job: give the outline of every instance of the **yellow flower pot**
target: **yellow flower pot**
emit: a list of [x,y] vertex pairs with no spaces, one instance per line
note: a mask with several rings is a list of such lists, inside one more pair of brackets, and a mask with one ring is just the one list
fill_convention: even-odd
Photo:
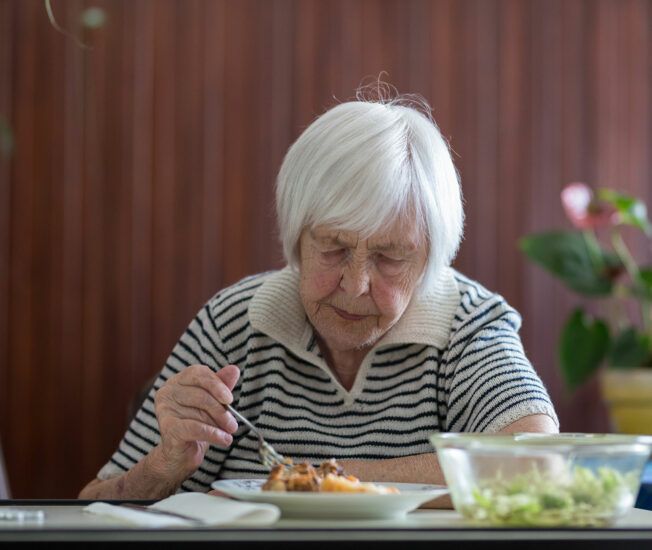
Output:
[[606,369],[601,372],[600,380],[602,395],[609,412],[612,428],[615,432],[627,434],[652,434],[652,368],[636,368],[634,369]]

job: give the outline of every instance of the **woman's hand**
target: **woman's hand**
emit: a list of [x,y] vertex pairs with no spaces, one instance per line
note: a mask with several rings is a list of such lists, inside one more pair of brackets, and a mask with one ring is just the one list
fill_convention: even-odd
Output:
[[215,374],[208,366],[198,365],[191,365],[169,379],[155,394],[155,411],[159,426],[162,440],[159,446],[164,468],[169,476],[180,484],[196,470],[202,462],[210,444],[229,446],[233,440],[231,434],[235,432],[238,426],[234,418],[222,405],[232,403],[233,398],[231,392],[241,373],[235,365],[227,365]]

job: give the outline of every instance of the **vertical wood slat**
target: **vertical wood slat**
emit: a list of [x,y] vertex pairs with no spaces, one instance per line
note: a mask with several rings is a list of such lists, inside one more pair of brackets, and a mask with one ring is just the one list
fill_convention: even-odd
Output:
[[[479,205],[478,168],[473,161],[477,131],[477,111],[478,103],[475,99],[475,93],[478,88],[477,81],[477,58],[476,53],[478,36],[476,31],[478,14],[472,9],[478,3],[472,4],[472,0],[464,0],[460,2],[454,2],[452,8],[453,32],[451,36],[453,61],[460,67],[453,75],[451,113],[453,128],[464,128],[462,132],[455,132],[455,149],[457,153],[457,168],[459,172],[465,199],[466,231],[466,241],[475,242],[468,238],[478,233],[476,212]],[[472,273],[478,270],[475,254],[474,246],[462,246],[454,265],[463,272]]]
[[151,252],[152,248],[152,199],[154,190],[152,169],[154,112],[152,99],[154,95],[154,0],[138,1],[134,7],[134,28],[138,29],[133,45],[133,54],[135,67],[132,93],[134,121],[131,126],[132,138],[132,218],[131,224],[132,230],[131,284],[132,290],[131,316],[132,320],[131,349],[131,364],[136,373],[139,384],[143,384],[160,366],[155,367],[152,360],[152,344],[151,337],[152,315],[150,304],[152,299],[151,282],[153,276]]
[[[565,6],[561,23],[561,61],[557,73],[561,82],[560,113],[561,117],[559,123],[561,131],[557,140],[560,149],[557,150],[559,182],[555,182],[555,191],[566,182],[577,181],[590,181],[591,174],[587,173],[585,128],[588,109],[584,101],[587,82],[585,69],[587,52],[585,3],[579,2],[569,6]],[[560,413],[571,420],[567,422],[568,430],[581,430],[581,425],[573,426],[573,419],[580,417],[590,411],[598,426],[602,419],[599,400],[583,400],[582,395],[593,395],[596,388],[584,388],[577,393],[578,398],[573,401],[566,399],[560,400],[559,407]],[[566,293],[561,298],[557,295],[558,313],[551,320],[551,326],[558,327],[567,313],[569,301],[577,302]],[[556,208],[555,225],[569,227],[569,223],[560,217],[561,212],[559,194],[555,192],[550,194],[553,198],[551,208]],[[560,376],[552,377],[548,384],[550,391],[563,395],[563,383]],[[551,338],[557,337],[558,333],[548,329]],[[550,360],[555,360],[555,355],[550,353]]]
[[[11,165],[12,159],[0,154],[0,364],[9,366],[10,300],[10,280],[11,220],[10,216],[11,198]],[[12,80],[14,61],[14,37],[13,33],[15,18],[15,11],[8,0],[0,0],[0,35],[3,39],[0,49],[0,115],[11,125],[14,119],[12,107],[13,101],[12,88],[15,84]],[[9,432],[9,403],[10,377],[8,368],[0,368],[0,440]],[[5,438],[5,448],[7,443]]]
[[[531,71],[529,75],[531,86],[530,92],[531,136],[528,143],[531,162],[528,177],[532,184],[528,186],[526,233],[550,229],[556,226],[561,219],[560,207],[557,194],[561,187],[558,159],[555,153],[560,119],[560,97],[561,89],[559,75],[562,54],[560,35],[559,1],[548,2],[540,0],[532,3],[532,27],[530,61]],[[530,327],[530,344],[535,366],[554,364],[556,356],[554,349],[558,334],[554,329],[561,320],[556,297],[562,286],[537,267],[529,265],[526,272],[529,276],[526,285],[526,303],[538,314],[527,321]]]
[[[266,204],[267,227],[275,227],[275,198],[274,194],[276,177],[286,152],[293,140],[294,126],[293,106],[298,95],[293,86],[295,71],[293,64],[293,54],[297,47],[296,11],[293,2],[286,0],[274,3],[273,18],[274,31],[272,36],[273,44],[272,80],[269,129],[270,133],[264,141],[269,149],[268,161],[264,165],[259,184],[267,189]],[[283,265],[282,252],[279,243],[273,250],[268,247],[265,265]]]
[[248,0],[228,5],[226,37],[227,43],[225,71],[229,76],[225,89],[224,133],[228,138],[225,142],[225,157],[228,161],[224,176],[225,185],[223,199],[225,206],[222,230],[227,237],[228,247],[223,266],[225,284],[231,284],[242,277],[253,260],[248,253],[254,246],[251,227],[257,227],[258,220],[254,220],[255,207],[252,200],[256,197],[248,192],[252,191],[257,173],[250,157],[258,144],[256,137],[259,130],[263,107],[255,102],[255,88],[263,84],[258,77],[259,58],[258,37],[252,32],[240,32],[242,28],[256,29],[257,3]]
[[[106,121],[104,129],[105,147],[102,152],[102,168],[101,187],[104,198],[105,224],[101,229],[105,252],[104,260],[107,273],[103,284],[104,318],[103,353],[101,359],[101,389],[100,414],[95,420],[95,429],[105,434],[107,439],[118,441],[124,431],[119,420],[124,417],[124,408],[117,405],[123,401],[114,397],[121,391],[133,394],[128,360],[130,347],[130,308],[126,305],[131,298],[130,273],[131,245],[130,236],[130,211],[129,174],[131,132],[125,131],[132,118],[128,89],[132,83],[128,70],[131,57],[130,44],[133,38],[133,32],[129,32],[129,12],[124,3],[110,3],[109,8],[114,31],[107,35],[107,62],[103,81],[105,102],[100,108]],[[122,84],[117,91],[113,84],[114,77]],[[116,347],[113,342],[122,342]]]
[[477,38],[473,55],[476,59],[475,76],[476,89],[468,101],[477,103],[476,116],[476,132],[472,151],[468,151],[468,162],[483,169],[475,171],[475,178],[477,202],[481,205],[473,222],[479,228],[474,243],[473,253],[475,260],[482,269],[485,284],[490,288],[497,288],[499,281],[499,260],[496,251],[498,220],[503,211],[504,205],[498,192],[498,168],[497,163],[499,148],[498,131],[499,127],[498,96],[498,84],[495,76],[498,72],[497,48],[498,2],[479,0],[472,10],[476,15],[474,30]]
[[[353,90],[359,85],[361,77],[362,59],[361,61],[362,43],[361,25],[362,7],[359,0],[341,0],[331,3],[331,8],[334,19],[340,28],[341,32],[338,43],[333,44],[334,56],[333,63],[335,72],[333,80],[339,82],[339,89],[336,94],[343,99],[348,99],[352,97]],[[324,44],[324,48],[328,47]]]
[[[86,460],[93,464],[101,464],[104,445],[103,438],[98,438],[98,421],[103,415],[104,375],[105,334],[108,322],[104,294],[106,279],[111,276],[107,269],[113,264],[105,258],[110,252],[106,247],[103,231],[109,221],[105,206],[106,194],[104,189],[105,153],[106,149],[105,126],[112,121],[104,116],[106,69],[109,58],[107,54],[107,33],[97,33],[87,37],[87,42],[91,50],[84,53],[84,102],[83,106],[84,120],[84,189],[82,211],[83,280],[82,287],[83,304],[82,319],[82,362],[78,371],[83,384],[80,399],[82,438],[81,446],[84,450]],[[110,16],[114,15],[107,1],[98,5]]]
[[[201,284],[202,249],[201,245],[202,219],[202,179],[194,175],[202,164],[202,119],[203,91],[201,54],[203,19],[200,0],[192,0],[176,3],[175,8],[177,83],[176,88],[183,91],[175,103],[176,131],[175,147],[176,161],[174,178],[175,188],[175,208],[177,219],[176,249],[174,253],[175,285],[175,312],[177,317],[184,320],[182,329],[196,313],[203,301],[199,295]],[[194,174],[190,179],[186,174]]]
[[176,167],[175,142],[177,129],[176,124],[175,108],[177,99],[176,72],[176,51],[174,42],[167,37],[174,35],[175,24],[173,4],[167,2],[162,6],[158,6],[154,11],[155,36],[154,85],[153,166],[152,225],[153,236],[151,253],[152,263],[152,340],[154,353],[152,358],[155,364],[162,365],[169,355],[163,351],[178,335],[179,320],[175,319],[175,328],[168,321],[171,316],[175,316],[174,306],[175,280],[175,266],[173,248],[175,241],[175,226],[179,221],[176,217],[174,209],[174,178]]
[[[72,40],[65,40],[64,83],[65,100],[61,115],[64,137],[62,154],[64,161],[61,186],[63,198],[62,227],[62,260],[60,268],[62,272],[61,308],[57,316],[61,327],[61,346],[59,360],[58,383],[65,400],[62,412],[62,421],[57,433],[60,441],[67,439],[80,442],[83,436],[79,419],[78,399],[82,392],[82,381],[81,377],[83,340],[82,318],[83,244],[82,230],[83,224],[83,195],[84,191],[83,164],[84,123],[82,110],[78,107],[83,103],[83,51]],[[74,445],[59,446],[56,463],[56,471],[64,471],[78,460],[78,447]],[[82,2],[67,2],[66,27],[72,29]],[[51,489],[51,494],[56,494],[59,487]]]
[[411,93],[418,94],[424,97],[432,97],[432,75],[429,68],[433,66],[432,56],[434,39],[431,27],[422,23],[426,21],[430,21],[432,16],[432,9],[436,4],[427,0],[412,1],[405,7],[407,18],[407,37],[408,51],[407,55],[409,63],[407,81],[405,89]]
[[[36,156],[34,140],[34,127],[35,113],[34,98],[36,82],[36,10],[34,5],[26,4],[23,8],[15,13],[15,23],[20,32],[15,32],[15,64],[21,68],[16,75],[13,110],[16,115],[9,118],[13,123],[16,143],[10,196],[11,203],[9,223],[10,246],[9,325],[8,338],[9,344],[8,363],[12,368],[8,369],[8,411],[24,411],[31,401],[30,388],[36,376],[33,355],[35,333],[32,326],[33,288],[33,225],[32,204],[34,196],[34,164],[31,160]],[[34,419],[21,425],[11,420],[7,431],[3,436],[3,451],[7,454],[6,463],[14,496],[20,496],[22,487],[29,487],[30,463],[12,450],[19,449],[23,455],[31,456],[35,434]]]
[[317,43],[313,38],[316,34],[318,25],[316,8],[317,0],[306,0],[295,5],[296,36],[292,62],[294,67],[293,85],[295,92],[295,105],[293,121],[294,137],[298,137],[300,130],[304,128],[313,120],[318,109],[315,110],[317,82],[316,75],[319,71],[320,66],[316,59]]
[[[38,375],[43,385],[38,388],[31,383],[24,390],[31,403],[42,402],[43,406],[35,409],[33,413],[33,424],[30,428],[30,440],[25,450],[32,455],[39,452],[41,443],[33,437],[37,427],[50,433],[43,439],[46,447],[50,447],[56,436],[52,432],[51,419],[58,411],[48,415],[46,411],[52,406],[54,365],[48,351],[56,344],[51,321],[52,307],[48,284],[51,277],[57,285],[57,277],[53,277],[51,248],[52,242],[51,237],[56,234],[56,206],[50,207],[52,200],[53,172],[55,168],[55,154],[52,150],[52,138],[56,130],[54,107],[56,101],[61,99],[58,88],[50,92],[38,84],[42,80],[55,83],[54,77],[59,66],[58,59],[47,62],[47,54],[59,52],[57,37],[42,33],[48,21],[36,13],[35,28],[37,38],[35,46],[35,71],[33,135],[33,146],[35,151],[47,151],[33,167],[32,197],[29,204],[32,228],[30,273],[32,296],[30,307],[31,311],[32,357],[29,374],[31,379]],[[53,101],[48,101],[51,92]]]
[[270,3],[263,3],[259,28],[260,38],[258,45],[258,54],[260,59],[268,59],[270,63],[264,63],[259,73],[262,85],[258,87],[257,102],[264,107],[260,113],[258,140],[256,147],[259,152],[259,159],[253,192],[257,199],[253,207],[255,220],[258,220],[254,235],[254,272],[284,265],[281,248],[275,231],[270,236],[270,229],[275,225],[275,179],[286,150],[292,142],[293,97],[292,90],[293,75],[292,66],[292,57],[295,40],[293,5],[290,0],[283,0]]
[[[273,181],[288,144],[325,108],[353,95],[356,84],[383,71],[400,92],[421,92],[432,105],[437,123],[454,148],[466,198],[467,232],[456,266],[507,297],[522,313],[524,347],[552,393],[565,429],[599,431],[606,426],[594,383],[565,402],[554,354],[558,326],[577,299],[515,251],[516,239],[526,233],[565,224],[558,192],[568,180],[578,178],[651,197],[650,31],[652,8],[645,0],[604,1],[424,0],[283,0],[209,1],[145,0],[133,3],[112,0],[53,2],[56,18],[77,36],[80,11],[93,4],[107,11],[106,26],[82,33],[92,49],[84,50],[49,26],[41,2],[0,1],[0,110],[14,125],[17,152],[8,163],[0,159],[0,385],[0,429],[16,496],[73,496],[109,457],[124,427],[125,408],[137,387],[160,367],[198,306],[217,290],[247,274],[280,266],[273,219]],[[28,410],[42,396],[45,404],[23,418],[2,411]],[[55,444],[58,455],[44,467],[39,458]],[[635,243],[644,258],[650,252]]]
[[[259,83],[255,87],[255,93],[250,96],[253,104],[258,105],[257,120],[253,123],[256,129],[251,135],[252,145],[255,149],[259,160],[252,173],[248,193],[244,193],[244,197],[257,197],[246,207],[250,210],[251,226],[249,230],[251,235],[251,254],[256,260],[251,266],[252,272],[260,271],[261,266],[270,265],[266,257],[270,248],[264,237],[265,229],[270,227],[268,217],[273,181],[270,177],[271,151],[270,143],[274,140],[274,134],[280,129],[272,127],[272,119],[278,106],[275,102],[275,90],[282,65],[278,63],[277,53],[278,45],[276,38],[278,1],[254,4],[259,16],[254,25],[254,31],[257,37],[253,54],[258,63],[254,62],[259,68],[255,77]],[[287,28],[286,35],[292,36]],[[261,62],[266,59],[267,63]]]
[[530,134],[530,123],[526,107],[530,91],[529,60],[526,36],[529,23],[529,5],[518,0],[510,0],[499,3],[497,34],[499,38],[497,46],[498,66],[497,76],[498,98],[497,112],[499,119],[497,139],[497,179],[496,192],[503,213],[509,211],[510,215],[500,216],[497,226],[496,251],[500,267],[498,277],[506,300],[519,310],[523,307],[523,284],[522,261],[513,238],[523,227],[524,184],[528,176],[528,141],[524,138]]
[[[106,438],[116,441],[121,436],[124,410],[117,410],[121,400],[114,398],[120,391],[133,392],[129,362],[131,345],[130,318],[131,283],[130,270],[131,250],[130,227],[131,193],[130,189],[131,133],[128,129],[132,119],[129,67],[133,34],[129,32],[130,24],[124,3],[112,3],[107,6],[115,31],[107,35],[106,48],[106,64],[102,73],[103,101],[98,106],[104,120],[103,130],[104,146],[101,151],[101,172],[98,179],[99,191],[103,197],[104,224],[97,228],[104,252],[102,259],[105,274],[101,292],[104,312],[100,366],[101,391],[99,395],[99,405],[98,416],[93,419],[95,430],[106,434]],[[113,84],[115,78],[122,83],[117,90]],[[121,341],[119,347],[113,344]]]
[[203,185],[202,200],[202,255],[203,261],[202,294],[206,299],[223,286],[223,272],[221,264],[224,260],[222,221],[226,208],[222,200],[224,183],[225,145],[224,118],[226,36],[226,7],[224,1],[206,3],[203,30],[204,43],[202,52],[203,56],[203,148],[202,181]]
[[[453,58],[455,29],[453,18],[453,6],[454,0],[442,0],[431,5],[431,14],[429,20],[430,35],[432,35],[431,68],[430,100],[433,114],[443,136],[455,151],[455,144],[451,143],[453,123],[453,84],[459,64]],[[457,164],[459,159],[457,154],[453,151],[453,160]]]
[[596,149],[597,185],[603,187],[609,187],[611,182],[618,181],[619,175],[618,156],[614,154],[619,142],[626,138],[621,132],[618,126],[619,92],[618,68],[623,56],[619,49],[620,43],[619,39],[618,10],[614,3],[603,0],[598,0],[596,7],[596,27],[591,47],[596,71],[594,84],[597,98],[596,111],[590,114],[596,117],[597,124],[596,133],[597,138]]
[[[62,266],[63,254],[62,227],[65,206],[63,188],[65,129],[61,106],[65,104],[65,42],[60,34],[44,33],[49,24],[46,18],[38,17],[40,42],[39,60],[50,58],[45,67],[39,67],[38,78],[53,83],[49,89],[39,86],[43,92],[37,94],[37,105],[42,105],[43,110],[37,109],[42,126],[37,122],[36,136],[38,149],[49,151],[47,162],[38,163],[45,171],[36,175],[36,181],[41,181],[40,190],[34,202],[37,225],[39,246],[36,250],[36,256],[44,259],[36,285],[41,288],[35,312],[36,327],[41,327],[35,360],[41,374],[35,401],[40,404],[34,416],[42,433],[37,449],[55,449],[62,437],[63,415],[65,406],[61,406],[59,399],[67,394],[60,384],[62,328],[60,314],[63,303],[61,292],[63,270]],[[32,485],[31,490],[56,491],[57,479],[48,479],[41,488]],[[61,456],[53,459],[53,467],[58,469],[65,468]]]
[[[391,68],[387,66],[383,53],[381,45],[383,40],[382,27],[382,19],[383,9],[379,9],[378,4],[373,0],[362,0],[361,5],[361,28],[362,44],[360,53],[362,61],[361,77],[370,77],[374,78],[381,74],[381,71],[387,71]],[[301,33],[301,27],[297,31]],[[385,74],[382,79],[386,79]]]
[[[619,62],[620,77],[626,84],[623,88],[626,94],[621,102],[624,112],[620,115],[624,122],[625,154],[618,155],[621,159],[620,181],[611,184],[623,185],[623,189],[637,196],[647,199],[652,198],[652,157],[650,153],[652,140],[652,109],[650,105],[652,97],[652,89],[650,85],[652,77],[652,58],[650,51],[652,8],[649,1],[628,0],[622,8],[620,24],[621,52],[641,50],[640,55],[632,56],[626,55]],[[649,247],[638,232],[632,243],[632,249],[637,257],[644,257]],[[620,142],[619,149],[623,146]]]

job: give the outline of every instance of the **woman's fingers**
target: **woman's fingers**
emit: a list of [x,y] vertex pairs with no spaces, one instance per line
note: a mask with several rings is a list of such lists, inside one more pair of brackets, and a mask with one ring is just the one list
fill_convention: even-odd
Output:
[[231,444],[232,440],[232,436],[228,433],[220,429],[199,420],[185,418],[173,423],[172,423],[167,431],[167,436],[181,443],[187,443],[197,441],[202,441],[221,446],[227,446]]
[[214,372],[207,367],[202,365],[193,365],[187,367],[177,375],[170,379],[169,383],[178,376],[177,383],[182,386],[193,386],[202,388],[209,392],[215,400],[222,404],[232,403],[233,398],[230,388],[223,382],[219,374],[223,369],[219,370],[217,377]]
[[240,374],[240,370],[237,366],[233,365],[227,365],[218,371],[217,375],[226,386],[231,390],[233,389],[239,378]]
[[171,394],[168,402],[161,405],[168,408],[166,412],[180,418],[199,420],[206,423],[220,428],[229,433],[234,433],[237,429],[238,425],[234,417],[220,404],[214,400],[210,394],[201,388],[192,387],[188,387],[181,391]]
[[233,365],[226,366],[216,374],[209,367],[202,365],[191,365],[169,379],[155,394],[155,409],[161,435],[163,452],[169,467],[184,471],[197,467],[203,459],[209,444],[228,446],[233,442],[232,434],[237,430],[237,423],[231,414],[224,408],[223,404],[231,403],[233,399],[231,391],[239,378],[239,369]]

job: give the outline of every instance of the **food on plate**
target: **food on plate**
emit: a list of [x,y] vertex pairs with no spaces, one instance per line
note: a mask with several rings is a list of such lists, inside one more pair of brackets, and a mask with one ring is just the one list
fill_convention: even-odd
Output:
[[482,522],[488,521],[493,524],[542,526],[551,525],[597,525],[608,522],[612,518],[614,509],[632,506],[632,488],[637,482],[636,476],[624,474],[610,467],[598,467],[595,472],[588,468],[576,466],[572,471],[572,475],[555,480],[543,477],[538,470],[506,480],[499,476],[494,480],[473,489],[474,504],[464,506],[461,512],[468,518]]
[[312,492],[338,492],[384,494],[395,494],[399,493],[398,489],[366,482],[361,482],[358,478],[346,474],[343,469],[335,460],[331,459],[322,463],[316,468],[308,462],[296,464],[278,464],[271,471],[267,480],[262,487],[262,491],[289,491]]

